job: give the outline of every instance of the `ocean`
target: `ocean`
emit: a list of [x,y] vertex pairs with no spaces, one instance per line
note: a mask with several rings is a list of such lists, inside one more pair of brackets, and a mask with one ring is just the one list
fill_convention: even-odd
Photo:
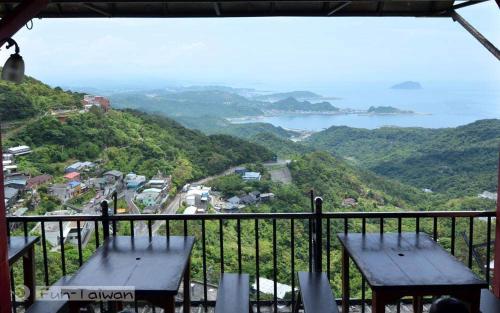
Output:
[[269,116],[248,119],[244,122],[266,122],[289,129],[312,131],[319,131],[334,125],[373,129],[388,126],[437,128],[461,126],[482,119],[500,118],[500,89],[497,85],[489,83],[422,83],[424,89],[414,90],[391,89],[390,85],[378,83],[357,83],[355,84],[346,84],[324,87],[310,87],[303,90],[309,90],[326,97],[336,97],[341,99],[335,100],[327,100],[335,106],[340,108],[367,109],[371,106],[391,106],[404,110],[409,110],[423,114],[407,115],[359,115],[355,114],[343,115],[291,115]]

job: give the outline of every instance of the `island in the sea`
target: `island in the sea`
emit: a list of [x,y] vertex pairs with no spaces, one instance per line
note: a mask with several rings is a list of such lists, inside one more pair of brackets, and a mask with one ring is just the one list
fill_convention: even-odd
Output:
[[383,115],[388,114],[415,114],[415,112],[410,110],[403,110],[390,106],[380,106],[374,107],[376,106],[370,106],[368,110],[366,112],[369,114],[379,114]]
[[418,82],[414,81],[406,81],[392,86],[391,89],[401,89],[412,90],[416,90],[423,89],[422,85]]

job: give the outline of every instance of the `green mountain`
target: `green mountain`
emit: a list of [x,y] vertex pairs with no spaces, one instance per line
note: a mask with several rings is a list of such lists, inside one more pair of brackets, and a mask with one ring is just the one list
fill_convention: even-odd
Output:
[[274,102],[264,107],[268,110],[289,111],[289,112],[302,111],[329,112],[335,112],[339,111],[339,108],[335,107],[328,102],[312,103],[308,101],[299,101],[292,97],[288,97],[288,98]]
[[77,108],[81,107],[82,94],[68,91],[63,91],[60,87],[53,88],[31,77],[25,77],[22,83],[16,84],[6,81],[0,79],[0,121],[6,122],[29,118],[44,113],[48,110],[53,109],[60,109]]
[[255,96],[254,98],[258,100],[272,102],[283,100],[291,97],[296,99],[303,100],[321,99],[323,97],[322,96],[312,92],[308,91],[290,91],[292,92],[287,92],[268,94]]
[[333,127],[313,135],[308,139],[308,143],[316,148],[329,151],[345,158],[360,166],[371,170],[378,174],[395,179],[420,188],[426,188],[455,195],[474,195],[485,190],[496,190],[497,167],[500,139],[500,120],[496,119],[478,121],[467,125],[455,128],[435,129],[411,128],[383,128],[372,130],[343,127]]
[[193,117],[204,116],[227,117],[256,116],[264,113],[258,108],[262,103],[251,100],[234,93],[220,90],[193,90],[195,91],[173,92],[158,91],[147,93],[141,92],[137,92],[114,94],[110,98],[114,106],[120,108],[131,108],[153,113],[159,113],[171,117]]
[[198,117],[177,117],[174,119],[186,127],[199,130],[206,134],[225,134],[234,136],[245,139],[249,139],[258,134],[263,133],[268,133],[281,138],[288,138],[298,134],[297,132],[288,130],[281,127],[276,127],[269,123],[240,123],[242,124],[232,123],[225,119],[213,116],[202,116]]
[[367,109],[367,113],[378,114],[412,114],[415,112],[411,111],[403,110],[390,106],[380,106],[374,107],[376,106],[370,106],[368,110]]

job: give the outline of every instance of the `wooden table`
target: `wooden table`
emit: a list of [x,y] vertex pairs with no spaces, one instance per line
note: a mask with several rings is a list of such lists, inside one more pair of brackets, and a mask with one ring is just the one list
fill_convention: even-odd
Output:
[[[165,313],[175,313],[175,300],[182,278],[184,282],[184,312],[190,312],[190,257],[194,242],[194,237],[170,236],[171,237],[155,236],[151,238],[145,237],[115,236],[105,241],[104,245],[98,248],[95,253],[73,276],[65,285],[64,290],[70,287],[78,290],[80,286],[85,286],[84,290],[89,291],[98,290],[100,286],[109,287],[133,287],[135,291],[135,301],[147,301],[164,309]],[[79,312],[79,308],[92,300],[86,301],[70,301],[70,312]]]
[[343,247],[342,267],[343,287],[343,312],[349,312],[349,257],[352,259],[372,289],[372,312],[377,313],[385,312],[386,305],[406,296],[414,296],[414,307],[416,312],[421,312],[421,300],[423,296],[430,295],[436,296],[450,295],[470,304],[471,313],[479,313],[481,288],[487,288],[487,283],[476,276],[473,272],[424,233],[404,233],[368,234],[351,233],[337,235]]
[[14,263],[22,257],[23,259],[23,271],[24,285],[29,288],[29,294],[26,300],[28,307],[32,305],[35,299],[35,286],[36,284],[34,248],[35,244],[39,241],[39,237],[30,236],[26,237],[22,236],[10,236],[8,239],[8,257],[9,267],[12,267]]

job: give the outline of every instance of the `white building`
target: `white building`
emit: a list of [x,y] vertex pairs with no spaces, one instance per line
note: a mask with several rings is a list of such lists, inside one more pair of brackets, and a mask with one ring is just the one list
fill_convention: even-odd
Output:
[[483,193],[479,194],[478,195],[479,198],[487,199],[492,200],[497,200],[497,193],[487,191],[483,191]]
[[147,184],[146,184],[148,188],[151,188],[164,189],[168,187],[168,180],[166,179],[156,179],[158,178],[149,180]]
[[[259,277],[259,288],[260,292],[268,294],[274,294],[274,287],[275,281],[271,280],[265,278]],[[291,286],[279,283],[276,283],[277,288],[277,292],[276,296],[280,299],[284,299],[285,295],[292,292],[292,288]],[[257,290],[257,286],[256,281],[252,286],[253,290]]]
[[141,202],[142,203],[147,206],[150,206],[156,204],[162,191],[161,189],[155,188],[150,188],[143,190],[141,193],[136,196],[136,200]]
[[12,147],[7,149],[7,152],[12,155],[17,156],[23,155],[31,153],[31,149],[30,147],[25,145],[21,145],[21,146]]
[[261,179],[261,174],[258,172],[245,172],[242,178],[245,181],[260,181]]
[[184,210],[183,214],[196,214],[197,212],[197,208],[194,206],[189,206]]

